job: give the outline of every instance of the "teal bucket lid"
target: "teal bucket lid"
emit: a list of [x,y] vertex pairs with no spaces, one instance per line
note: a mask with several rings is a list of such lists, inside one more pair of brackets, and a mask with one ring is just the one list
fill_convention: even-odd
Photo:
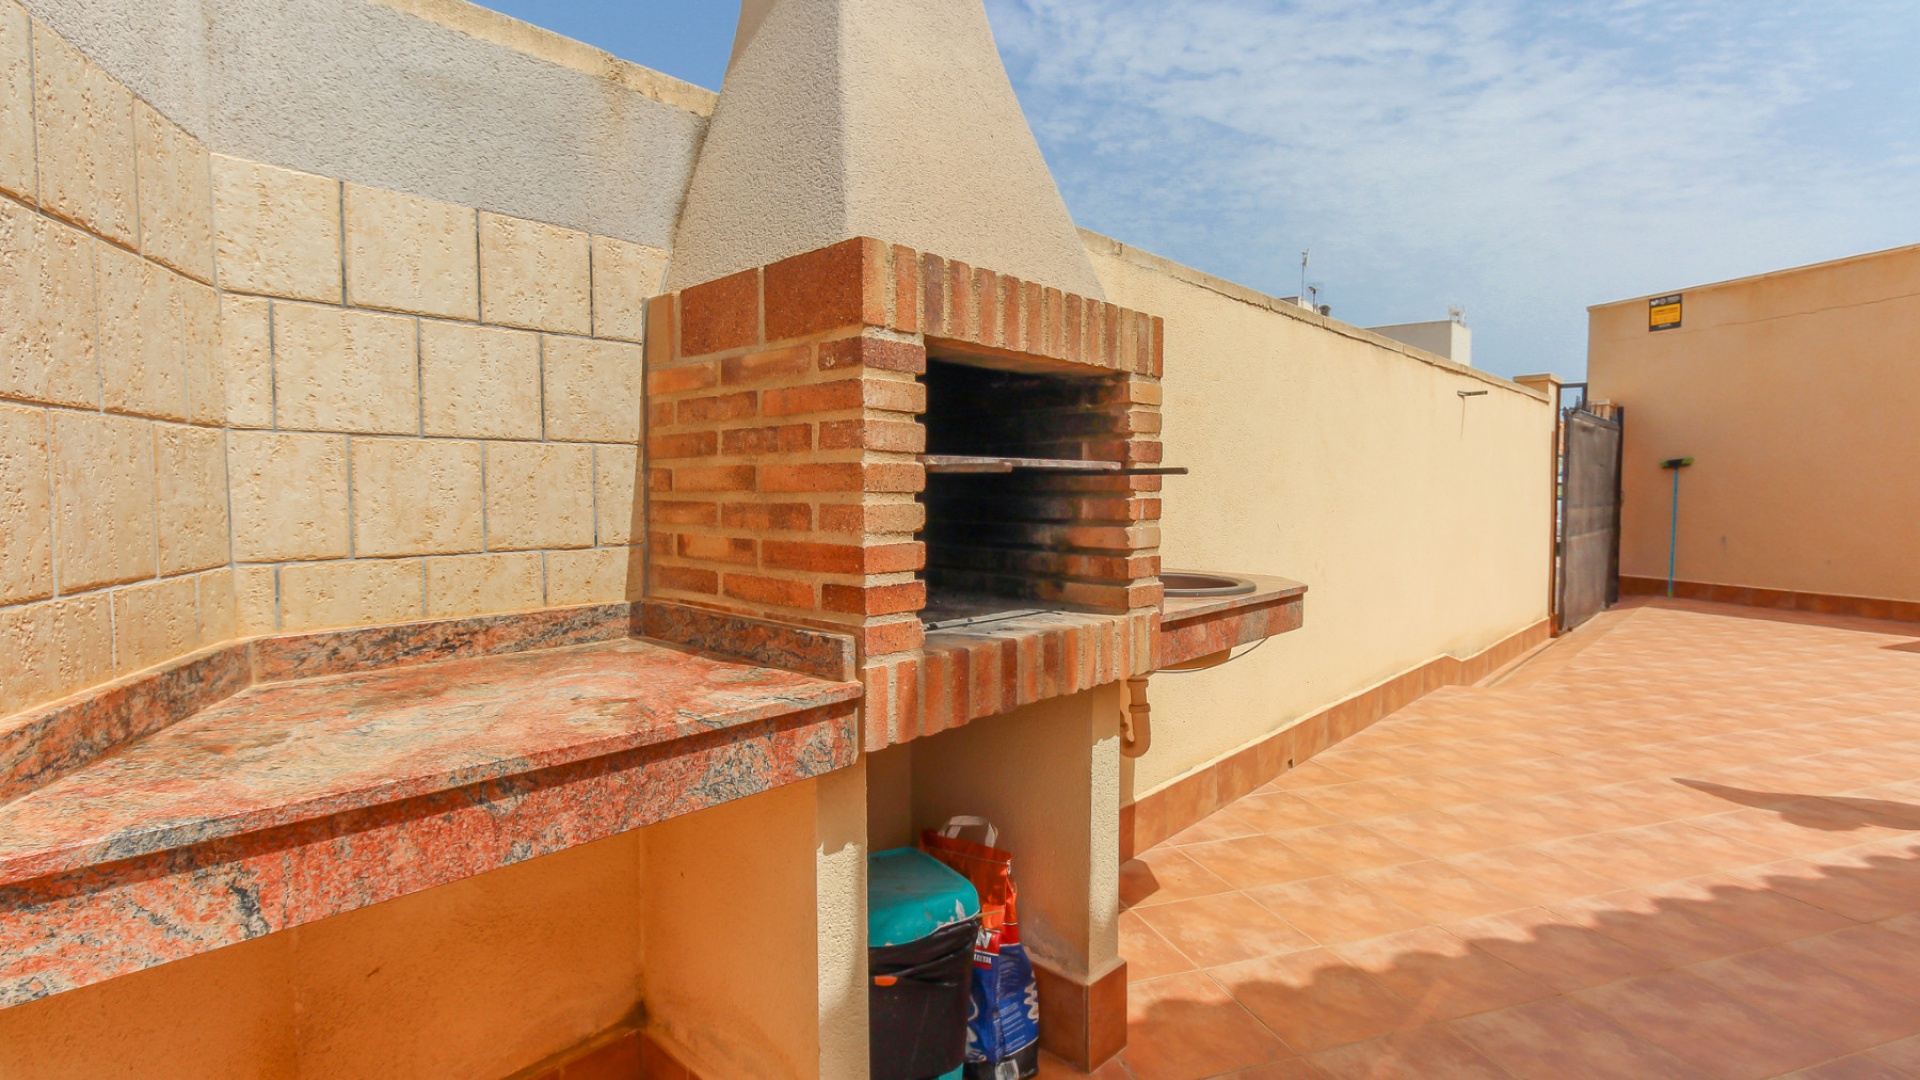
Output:
[[927,854],[914,848],[900,848],[869,855],[868,879],[869,947],[883,947],[920,940],[945,926],[976,916],[981,912],[977,892],[970,881]]

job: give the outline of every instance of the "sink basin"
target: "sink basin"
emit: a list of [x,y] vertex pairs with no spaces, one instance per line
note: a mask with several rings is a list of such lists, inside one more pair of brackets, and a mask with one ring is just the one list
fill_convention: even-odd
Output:
[[1240,595],[1253,592],[1257,587],[1254,582],[1241,578],[1226,575],[1179,571],[1163,571],[1160,577],[1166,597],[1204,597]]

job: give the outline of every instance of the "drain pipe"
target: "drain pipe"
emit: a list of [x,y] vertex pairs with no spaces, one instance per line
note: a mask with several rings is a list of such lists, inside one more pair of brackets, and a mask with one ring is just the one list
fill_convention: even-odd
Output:
[[1147,694],[1149,679],[1145,675],[1126,679],[1127,697],[1121,708],[1121,753],[1127,758],[1138,758],[1146,753],[1151,744],[1150,709]]
[[1666,596],[1671,599],[1675,593],[1675,572],[1677,555],[1678,503],[1681,470],[1693,464],[1695,459],[1691,457],[1669,458],[1659,463],[1662,469],[1671,471],[1673,475],[1671,506],[1670,545],[1669,569]]

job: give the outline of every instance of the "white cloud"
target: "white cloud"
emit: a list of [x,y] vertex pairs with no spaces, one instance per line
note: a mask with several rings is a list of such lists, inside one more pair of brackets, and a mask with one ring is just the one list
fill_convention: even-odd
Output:
[[1299,250],[1310,245],[1336,314],[1365,324],[1442,317],[1449,302],[1467,305],[1480,361],[1497,372],[1581,369],[1587,304],[1920,240],[1920,98],[1911,58],[1920,52],[1920,24],[1907,0],[1810,7],[1785,0],[1567,0],[1317,0],[987,0],[1004,55],[1069,202],[1081,223],[1264,289],[1293,292]]

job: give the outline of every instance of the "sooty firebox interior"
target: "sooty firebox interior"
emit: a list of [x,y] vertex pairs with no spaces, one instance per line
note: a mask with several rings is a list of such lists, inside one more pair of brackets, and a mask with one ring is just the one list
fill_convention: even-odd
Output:
[[928,389],[926,526],[928,605],[922,619],[933,627],[1020,610],[1069,607],[1103,608],[1113,585],[1128,580],[1127,551],[1114,549],[1114,522],[1101,522],[1101,507],[1125,502],[1129,477],[1123,472],[1125,407],[1122,383],[1108,374],[1060,375],[1008,370],[948,359],[930,360],[924,381]]

